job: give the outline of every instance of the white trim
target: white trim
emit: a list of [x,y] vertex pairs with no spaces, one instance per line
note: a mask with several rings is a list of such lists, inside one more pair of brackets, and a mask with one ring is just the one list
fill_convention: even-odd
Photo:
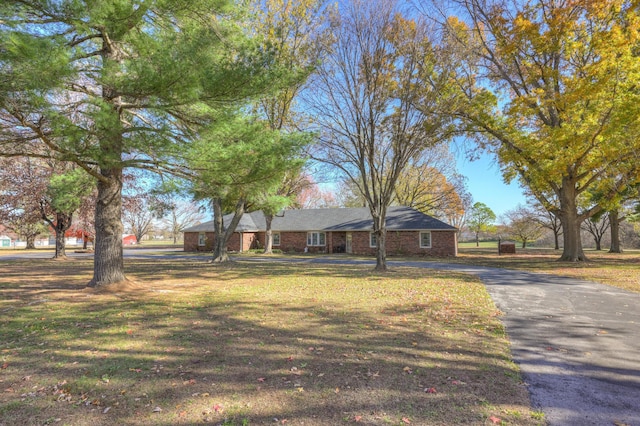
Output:
[[325,232],[317,231],[310,231],[308,232],[307,233],[307,246],[314,247],[322,247],[326,246],[326,234]]
[[[432,248],[432,232],[430,231],[420,231],[419,234],[419,244],[420,248]],[[423,237],[422,239],[423,234],[428,234],[429,236],[429,244],[427,245],[423,245]]]

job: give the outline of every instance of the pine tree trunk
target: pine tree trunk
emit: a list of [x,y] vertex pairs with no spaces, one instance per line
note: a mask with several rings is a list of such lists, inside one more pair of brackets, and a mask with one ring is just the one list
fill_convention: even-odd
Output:
[[620,240],[619,229],[621,221],[619,217],[619,210],[614,210],[609,213],[610,229],[611,243],[609,253],[622,253],[623,251],[621,247]]
[[563,232],[563,252],[559,260],[571,262],[586,261],[587,259],[584,253],[581,241],[581,221],[578,215],[577,209],[575,189],[574,185],[566,179],[562,187],[559,195],[560,203],[560,210],[559,214]]
[[272,254],[273,242],[273,236],[272,227],[273,215],[269,214],[265,214],[266,229],[265,236],[265,245],[264,254]]
[[236,228],[245,210],[245,199],[238,200],[232,221],[225,231],[222,210],[222,200],[218,198],[213,200],[214,218],[215,233],[214,242],[212,263],[225,263],[230,261],[228,254],[227,247],[228,243]]
[[104,286],[126,280],[124,272],[122,234],[124,229],[121,220],[122,214],[122,169],[113,169],[102,169],[101,173],[105,179],[98,180],[97,188],[98,192],[95,213],[95,229],[96,233],[94,244],[94,276],[88,285],[92,287]]

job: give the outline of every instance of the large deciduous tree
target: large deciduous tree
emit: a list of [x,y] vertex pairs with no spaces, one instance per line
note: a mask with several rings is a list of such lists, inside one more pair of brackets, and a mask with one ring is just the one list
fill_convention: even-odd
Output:
[[[567,1],[547,0],[508,3],[496,0],[457,0],[465,15],[462,20],[448,19],[448,37],[454,41],[451,51],[467,59],[451,68],[459,71],[458,116],[485,150],[497,156],[507,180],[517,176],[537,199],[562,222],[564,243],[561,261],[585,261],[580,235],[580,223],[603,210],[608,202],[638,180],[640,145],[640,93],[637,89],[640,67],[636,52],[640,30],[637,12],[627,0],[583,0]],[[589,192],[601,194],[600,203],[579,203]],[[557,206],[545,196],[550,193],[558,200]]]
[[203,105],[212,105],[218,110],[263,90],[277,79],[272,66],[272,51],[260,48],[246,37],[234,17],[237,4],[227,0],[122,0],[90,2],[72,0],[36,1],[4,0],[0,6],[0,155],[46,156],[76,163],[97,180],[97,199],[95,211],[95,252],[93,277],[89,286],[102,286],[125,280],[122,250],[122,182],[124,168],[164,168],[167,159],[180,154],[183,141],[193,136],[193,126],[203,119]]
[[433,46],[425,25],[402,16],[395,1],[373,1],[355,0],[341,5],[340,16],[335,18],[335,42],[329,47],[313,83],[308,99],[319,134],[318,150],[314,154],[315,158],[336,167],[358,187],[366,202],[373,220],[373,231],[376,237],[376,270],[386,270],[386,213],[395,193],[397,179],[410,160],[417,157],[425,148],[439,143],[448,137],[446,118],[430,113],[430,107],[438,104],[444,83],[441,79]]
[[46,235],[48,230],[43,221],[40,207],[40,203],[44,195],[51,172],[41,161],[28,158],[13,158],[9,159],[0,159],[0,222],[5,226],[26,240],[26,249],[35,249],[35,240],[40,235]]

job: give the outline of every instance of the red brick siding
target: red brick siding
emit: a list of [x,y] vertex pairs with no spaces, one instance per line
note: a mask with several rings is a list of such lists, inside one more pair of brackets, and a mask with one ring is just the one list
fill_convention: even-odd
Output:
[[[205,246],[198,246],[199,232],[184,232],[184,251],[212,251],[215,233],[211,232],[206,232]],[[243,245],[242,247],[243,251],[258,247],[258,236],[254,233],[242,233],[243,241]],[[240,233],[234,233],[231,237],[227,246],[228,251],[240,251]]]
[[[431,248],[420,248],[420,231],[387,231],[387,255],[457,256],[457,243],[455,231],[431,231]],[[274,247],[286,253],[303,253],[307,244],[307,232],[280,232],[280,245]],[[346,232],[326,232],[326,246],[307,247],[309,253],[333,253],[335,249],[346,244]],[[352,232],[352,254],[375,255],[375,248],[370,246],[370,232]],[[206,247],[198,247],[198,232],[186,232],[184,238],[184,251],[193,251],[212,250],[214,233],[206,232]],[[257,233],[243,233],[243,250],[246,251],[253,248],[264,248],[264,232]],[[232,251],[239,251],[240,233],[234,233],[227,248]]]
[[[457,244],[455,231],[431,231],[431,248],[420,248],[420,231],[388,231],[386,237],[386,247],[388,255],[411,255],[434,256],[457,256]],[[371,255],[375,255],[375,247],[370,247],[370,232],[352,232],[352,250],[354,254]]]

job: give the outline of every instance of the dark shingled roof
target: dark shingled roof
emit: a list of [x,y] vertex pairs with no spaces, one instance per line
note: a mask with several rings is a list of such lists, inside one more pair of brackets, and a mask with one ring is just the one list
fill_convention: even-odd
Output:
[[[368,208],[331,208],[324,209],[285,210],[274,217],[272,224],[272,231],[371,231],[373,227],[371,215]],[[386,222],[386,226],[388,231],[431,230],[448,230],[455,231],[456,228],[430,216],[408,207],[400,206],[393,206],[388,208]],[[262,210],[250,213],[244,214],[236,229],[237,232],[257,232],[266,230],[266,224]],[[184,232],[214,232],[214,221],[210,221],[185,229]],[[231,221],[232,215],[227,215],[223,218],[225,225]]]

